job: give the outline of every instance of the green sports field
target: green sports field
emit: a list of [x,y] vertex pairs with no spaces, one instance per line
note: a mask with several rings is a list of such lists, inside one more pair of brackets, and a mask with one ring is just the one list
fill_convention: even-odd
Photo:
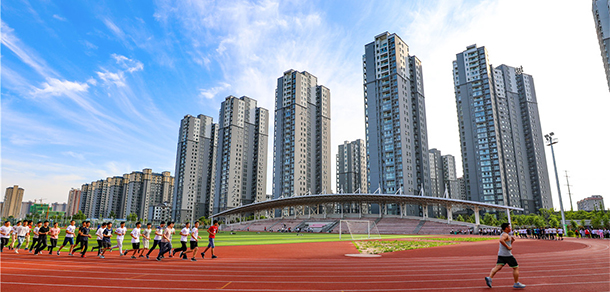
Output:
[[[242,232],[238,231],[233,234],[229,232],[219,232],[216,236],[216,246],[260,245],[297,243],[320,242],[347,241],[352,241],[351,235],[347,234],[342,235],[342,239],[339,239],[339,234],[315,233],[303,233],[298,236],[294,233],[248,232]],[[408,238],[425,237],[420,235],[381,235],[381,239],[391,239]],[[180,240],[179,229],[177,229],[172,239],[172,244],[175,248],[180,246]],[[203,230],[199,232],[201,237],[199,246],[207,246],[207,232]],[[123,243],[124,249],[131,248],[131,238],[129,234],[130,230],[128,230]],[[95,230],[91,230],[92,238],[89,239],[89,247],[97,246]],[[62,229],[58,241],[58,245],[62,245],[65,235],[65,229]],[[112,244],[116,245],[116,235],[112,239]],[[69,247],[63,247],[62,252],[68,251]],[[50,239],[46,242],[50,245]],[[53,251],[57,251],[56,247]],[[152,242],[149,244],[152,246]]]

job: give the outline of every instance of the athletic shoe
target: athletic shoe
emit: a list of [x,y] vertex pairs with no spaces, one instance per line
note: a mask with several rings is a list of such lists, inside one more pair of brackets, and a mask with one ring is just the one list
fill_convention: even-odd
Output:
[[182,257],[184,252],[182,250],[179,255],[179,257]]
[[149,255],[147,253],[146,258],[147,259],[149,259]]
[[203,252],[201,253],[202,259],[204,259],[205,253]]
[[513,287],[514,288],[516,288],[521,289],[526,287],[526,285],[522,284],[518,282],[514,284]]
[[123,255],[127,255],[128,251],[124,251]]
[[52,253],[52,251],[48,251],[50,252],[47,254],[51,255]]
[[28,251],[29,249],[27,247],[23,250]]
[[157,261],[161,261],[161,258],[157,257],[156,259]]
[[73,253],[69,253],[68,255],[70,256],[74,256]]
[[189,258],[186,257],[182,257],[182,260],[187,260]]
[[15,253],[18,254],[19,254],[18,250],[15,250]]
[[85,258],[87,257],[83,254],[82,256],[81,254],[81,258]]
[[143,258],[144,256],[145,255],[140,255],[139,258]]
[[489,288],[492,288],[492,278],[488,277],[485,277],[485,279],[486,283]]
[[212,255],[212,259],[219,258],[215,255]]
[[102,259],[104,259],[106,258],[102,255],[98,256]]
[[136,257],[132,255],[131,258],[132,259],[136,259]]
[[192,260],[190,261],[197,261],[194,257],[190,259]]
[[57,251],[57,256],[61,255],[60,254],[60,251]]

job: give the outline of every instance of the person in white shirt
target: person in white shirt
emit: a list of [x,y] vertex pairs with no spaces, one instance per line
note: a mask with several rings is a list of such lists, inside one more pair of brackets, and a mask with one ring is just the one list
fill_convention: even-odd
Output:
[[57,255],[61,255],[60,254],[61,249],[69,243],[70,244],[70,248],[69,255],[71,255],[74,247],[74,236],[76,228],[75,225],[75,221],[71,220],[69,225],[66,229],[66,233],[62,246],[58,249],[57,254]]
[[161,261],[162,258],[164,258],[164,254],[171,251],[171,246],[172,236],[175,232],[174,228],[174,222],[168,222],[167,228],[164,229],[160,243],[159,253],[156,259],[157,261]]
[[18,221],[15,226],[12,226],[11,237],[12,240],[11,241],[9,248],[9,250],[13,250],[15,245],[15,242],[17,242],[17,234],[19,229],[21,229],[21,221]]
[[94,247],[90,250],[92,251],[96,249],[98,250],[97,256],[99,257],[101,254],[102,249],[103,251],[103,240],[104,236],[103,235],[106,228],[107,224],[106,222],[103,222],[99,228],[96,231],[95,235],[97,236],[96,238],[98,245],[97,247]]
[[0,253],[4,252],[3,251],[4,246],[7,246],[9,241],[10,234],[12,230],[11,226],[10,225],[10,221],[5,221],[3,226],[0,227]]
[[115,234],[117,235],[117,245],[111,248],[113,249],[118,247],[119,249],[119,255],[122,256],[123,256],[123,243],[124,237],[126,233],[127,229],[125,227],[125,222],[121,222],[120,225],[120,227],[115,230]]
[[558,230],[557,228],[558,240],[563,240],[563,230],[564,229],[560,228]]
[[[179,248],[174,249],[172,255],[175,255],[175,253],[180,252],[180,257],[182,257],[184,252],[187,250],[187,242],[189,237],[190,231],[190,224],[191,223],[187,222],[184,227],[181,231],[180,233],[181,237],[180,241],[181,243],[181,247]],[[182,258],[185,259],[187,258]]]
[[[40,221],[38,221],[35,228],[32,230],[34,234],[34,236],[33,234],[32,244],[29,249],[29,253],[31,253],[32,252],[34,247],[38,245],[39,235],[39,230],[42,226],[42,222]],[[26,249],[27,251],[27,248]]]
[[165,228],[165,222],[161,222],[159,227],[158,225],[155,232],[155,236],[153,239],[153,245],[150,249],[146,255],[147,260],[152,251],[159,245],[159,249],[160,247],[160,242],[162,238],[163,232]]
[[132,249],[128,249],[124,251],[123,255],[127,255],[129,251],[134,251],[131,257],[131,259],[136,259],[136,258],[135,254],[140,250],[140,246],[141,228],[141,223],[137,222],[135,227],[130,234],[131,238],[132,237],[131,241],[132,245]]
[[183,259],[186,259],[188,253],[192,252],[191,262],[192,261],[197,261],[195,257],[197,253],[198,247],[198,240],[202,238],[198,235],[199,222],[197,221],[196,221],[193,228],[191,229],[189,239],[190,237],[190,248],[189,250],[184,252],[183,255]]
[[15,249],[15,253],[19,253],[18,251],[21,247],[26,238],[30,231],[30,227],[31,221],[27,220],[23,221],[23,224],[20,229],[18,229],[17,237],[18,239],[18,243]]
[[140,249],[140,253],[139,257],[144,257],[144,252],[148,251],[149,249],[149,243],[151,239],[150,236],[152,231],[151,226],[152,228],[152,224],[151,223],[147,223],[147,225],[146,229],[141,230],[141,234],[142,248]]

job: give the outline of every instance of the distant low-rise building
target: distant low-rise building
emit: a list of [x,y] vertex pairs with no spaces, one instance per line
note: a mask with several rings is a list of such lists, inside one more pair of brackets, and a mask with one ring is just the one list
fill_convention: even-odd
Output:
[[605,209],[603,199],[603,197],[599,195],[596,195],[589,197],[581,200],[577,202],[578,210],[589,211],[599,210],[603,210]]

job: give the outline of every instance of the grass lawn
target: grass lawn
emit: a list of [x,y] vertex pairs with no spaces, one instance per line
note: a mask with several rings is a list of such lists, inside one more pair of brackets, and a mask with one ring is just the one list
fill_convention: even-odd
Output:
[[448,245],[458,244],[454,242],[443,242],[421,241],[401,241],[397,240],[391,241],[383,240],[381,241],[355,241],[354,244],[357,249],[362,253],[373,254],[378,254],[406,250],[425,248],[432,247]]

